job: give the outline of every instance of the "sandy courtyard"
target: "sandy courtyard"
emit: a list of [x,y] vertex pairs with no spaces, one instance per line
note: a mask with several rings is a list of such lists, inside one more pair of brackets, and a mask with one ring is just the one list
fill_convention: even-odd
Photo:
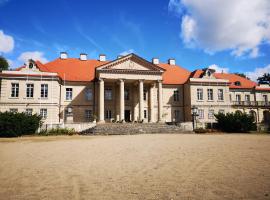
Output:
[[176,135],[165,135],[103,136],[48,137],[30,138],[0,139],[0,199],[85,199],[201,199],[270,199],[270,135],[186,135],[182,134]]

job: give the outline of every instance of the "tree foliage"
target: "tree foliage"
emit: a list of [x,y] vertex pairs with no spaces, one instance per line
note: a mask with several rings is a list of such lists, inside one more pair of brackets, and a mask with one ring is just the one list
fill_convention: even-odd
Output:
[[40,116],[36,114],[32,115],[28,115],[25,113],[2,112],[1,112],[0,113],[0,137],[15,137],[24,135],[28,134],[27,135],[35,133],[41,124],[41,116]]
[[217,128],[225,132],[248,132],[254,130],[256,130],[256,125],[255,121],[254,116],[244,113],[240,112],[236,112],[234,113],[226,113],[228,114],[221,113],[215,114],[215,115],[217,122]]
[[9,66],[8,62],[7,61],[4,57],[0,56],[0,71],[7,70],[8,70]]
[[264,75],[260,77],[258,77],[257,81],[259,82],[257,83],[264,84],[270,84],[270,74],[268,73],[264,73]]

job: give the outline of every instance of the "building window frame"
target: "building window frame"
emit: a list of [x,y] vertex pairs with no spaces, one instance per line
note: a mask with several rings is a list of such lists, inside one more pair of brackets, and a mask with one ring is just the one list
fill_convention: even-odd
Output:
[[9,111],[10,112],[14,113],[18,113],[18,108],[10,108]]
[[32,83],[27,83],[26,86],[26,97],[29,98],[33,98],[34,96],[34,84]]
[[91,109],[86,109],[85,112],[85,118],[88,122],[88,120],[91,121],[93,116],[93,113]]
[[66,88],[66,99],[67,101],[71,101],[72,100],[73,92],[73,88],[68,87],[70,88]]
[[240,94],[236,94],[235,98],[236,96],[236,102],[241,102],[241,95]]
[[91,101],[93,99],[93,95],[92,88],[86,88],[85,91],[85,98],[87,101]]
[[46,119],[48,116],[48,110],[45,108],[41,108],[40,111],[40,116],[43,118],[41,119]]
[[207,91],[208,101],[213,101],[214,99],[213,93],[213,89],[208,88]]
[[143,89],[143,100],[146,101],[147,99],[147,89]]
[[124,92],[124,97],[125,101],[129,101],[130,99],[130,93],[129,89],[125,89]]
[[198,119],[204,119],[204,109],[198,109]]
[[19,96],[19,83],[11,83],[11,97],[16,98],[20,97]]
[[27,108],[26,107],[25,112],[28,116],[31,116],[33,113],[33,109],[31,108]]
[[208,112],[208,119],[214,119],[214,109],[209,109]]
[[175,102],[179,102],[180,100],[180,94],[179,90],[174,90],[173,97]]
[[104,98],[105,100],[109,100],[109,101],[113,99],[112,90],[111,88],[106,88],[104,91]]
[[202,101],[203,99],[203,88],[197,88],[197,99],[198,101]]
[[48,84],[41,84],[41,88],[40,93],[41,91],[40,96],[42,98],[48,98]]
[[218,89],[218,100],[220,101],[224,101],[224,89]]

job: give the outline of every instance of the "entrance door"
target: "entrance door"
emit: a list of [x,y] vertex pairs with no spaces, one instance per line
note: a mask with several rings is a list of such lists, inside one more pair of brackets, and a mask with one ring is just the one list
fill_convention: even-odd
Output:
[[131,121],[130,118],[130,110],[125,110],[125,120],[126,122],[130,122]]

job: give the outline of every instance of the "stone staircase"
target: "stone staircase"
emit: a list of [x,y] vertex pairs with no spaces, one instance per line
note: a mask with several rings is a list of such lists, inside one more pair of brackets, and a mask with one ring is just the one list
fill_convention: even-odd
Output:
[[186,131],[180,126],[164,124],[152,123],[123,123],[107,123],[103,124],[98,124],[94,127],[83,131],[81,134],[90,135],[123,135],[142,134],[165,133],[190,133],[190,131]]

